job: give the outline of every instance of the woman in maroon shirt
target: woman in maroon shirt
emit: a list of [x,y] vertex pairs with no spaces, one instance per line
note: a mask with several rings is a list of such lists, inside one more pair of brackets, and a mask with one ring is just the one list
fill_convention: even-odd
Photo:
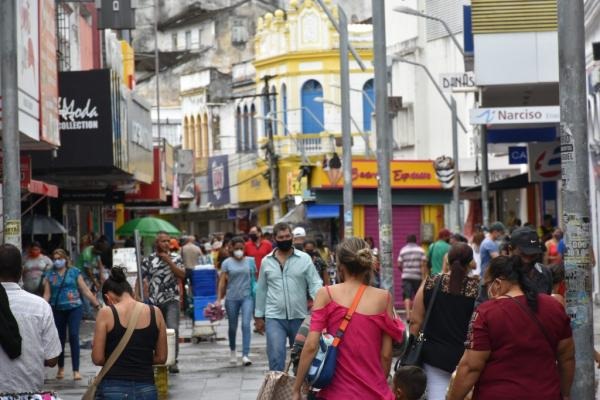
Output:
[[455,381],[448,394],[447,400],[462,400],[475,385],[473,400],[498,400],[513,399],[544,400],[568,400],[575,368],[574,347],[569,319],[562,305],[550,296],[537,293],[528,280],[519,257],[500,256],[491,261],[484,277],[490,300],[480,305],[473,315],[466,343],[466,350],[458,366]]

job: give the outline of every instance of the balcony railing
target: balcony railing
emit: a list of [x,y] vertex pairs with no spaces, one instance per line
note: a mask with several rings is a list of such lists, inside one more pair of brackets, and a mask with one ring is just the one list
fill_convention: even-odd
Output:
[[[323,132],[319,134],[306,134],[296,133],[285,136],[281,135],[274,136],[273,141],[274,150],[277,155],[285,157],[288,156],[298,156],[305,157],[326,154],[336,152],[341,153],[341,133]],[[353,140],[352,153],[355,155],[367,155],[367,147],[363,138],[360,133],[352,133]],[[264,146],[268,142],[268,138],[264,138],[259,139],[260,154],[264,155],[265,151]],[[374,149],[374,139],[371,134],[366,134],[369,138],[371,149]]]

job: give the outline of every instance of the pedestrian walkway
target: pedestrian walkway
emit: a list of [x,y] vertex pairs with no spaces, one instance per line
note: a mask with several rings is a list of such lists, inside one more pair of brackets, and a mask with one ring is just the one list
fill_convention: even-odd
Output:
[[[230,366],[229,361],[229,348],[227,339],[227,321],[223,320],[217,328],[217,342],[203,341],[197,344],[191,343],[181,343],[179,359],[180,374],[169,374],[169,399],[226,400],[255,400],[256,396],[268,367],[266,356],[266,341],[264,336],[253,334],[250,357],[254,365],[247,367],[242,367],[241,362],[236,366]],[[99,371],[99,367],[94,366],[91,361],[91,349],[81,349],[81,373],[84,380],[77,382],[73,382],[69,359],[70,355],[67,346],[67,358],[65,362],[65,379],[61,381],[55,380],[56,368],[51,369],[47,368],[46,377],[46,388],[57,392],[62,400],[79,400],[84,392],[90,379]],[[192,320],[186,319],[181,322],[181,337],[191,337],[192,329]],[[81,337],[82,342],[90,340],[93,334],[93,325],[86,322],[82,328]],[[241,332],[238,332],[238,341],[237,348],[241,350]]]

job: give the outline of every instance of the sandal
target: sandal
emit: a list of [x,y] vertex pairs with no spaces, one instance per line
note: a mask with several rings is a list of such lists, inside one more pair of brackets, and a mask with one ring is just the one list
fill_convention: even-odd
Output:
[[64,369],[60,368],[59,367],[56,377],[57,381],[58,380],[64,379]]
[[77,381],[82,379],[81,375],[78,371],[74,371],[73,376],[73,380]]

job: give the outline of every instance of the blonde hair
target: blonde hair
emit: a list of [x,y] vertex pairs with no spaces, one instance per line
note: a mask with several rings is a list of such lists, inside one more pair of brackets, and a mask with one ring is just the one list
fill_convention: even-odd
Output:
[[374,257],[368,243],[362,239],[353,237],[343,240],[337,247],[337,258],[339,262],[345,266],[348,273],[354,276],[359,276],[371,272],[374,264]]
[[71,261],[66,251],[60,248],[56,248],[52,253],[53,257],[55,255],[59,255],[60,257],[65,259],[67,263],[67,267],[71,265]]

